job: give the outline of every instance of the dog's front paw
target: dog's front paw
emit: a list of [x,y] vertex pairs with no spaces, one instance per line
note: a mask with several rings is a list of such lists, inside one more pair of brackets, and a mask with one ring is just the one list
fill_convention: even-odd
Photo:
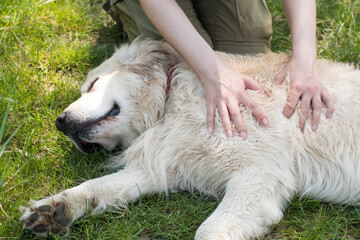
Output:
[[50,198],[37,201],[31,200],[28,208],[22,207],[19,209],[24,213],[20,219],[21,222],[24,223],[24,227],[34,232],[39,235],[44,236],[48,236],[53,233],[54,234],[66,235],[69,231],[72,220],[67,205],[64,201],[57,201]]

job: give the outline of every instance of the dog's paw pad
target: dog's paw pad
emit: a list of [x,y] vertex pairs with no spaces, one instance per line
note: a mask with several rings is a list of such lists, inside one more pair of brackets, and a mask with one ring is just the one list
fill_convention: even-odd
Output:
[[49,226],[50,225],[40,224],[32,228],[32,232],[33,231],[37,233],[44,233],[48,231],[49,230]]
[[45,205],[43,206],[41,206],[37,208],[38,211],[42,213],[47,212],[45,213],[50,213],[51,211],[51,206]]
[[20,220],[24,223],[24,227],[34,232],[39,235],[44,236],[48,236],[52,233],[57,234],[67,234],[72,220],[70,216],[68,216],[67,208],[65,204],[61,202],[49,202],[49,205],[43,205],[39,206],[38,203],[31,201],[29,208],[20,208],[24,213]]
[[67,215],[66,217],[65,208],[65,204],[57,204],[55,208],[55,210],[53,216],[53,220],[58,224],[61,226],[67,226],[71,220]]

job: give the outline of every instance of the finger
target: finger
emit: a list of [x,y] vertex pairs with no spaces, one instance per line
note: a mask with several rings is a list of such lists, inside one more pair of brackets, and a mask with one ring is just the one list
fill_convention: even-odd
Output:
[[225,132],[228,138],[232,138],[233,136],[233,134],[231,126],[231,122],[230,121],[228,109],[225,104],[220,104],[220,106],[218,106],[218,110],[220,115],[221,121]]
[[319,93],[312,98],[311,102],[313,110],[311,125],[312,130],[315,131],[317,127],[320,120],[320,118],[322,107],[322,103],[321,98]]
[[238,133],[245,141],[246,137],[246,132],[245,127],[241,113],[239,107],[236,105],[231,105],[233,106],[229,107],[229,111],[231,115],[232,120],[234,123],[236,127]]
[[298,103],[300,97],[300,93],[299,93],[295,91],[290,91],[286,104],[283,111],[283,115],[287,118],[289,118],[293,113]]
[[334,111],[334,104],[333,100],[331,96],[325,88],[324,91],[322,93],[321,98],[324,102],[326,104],[327,110],[326,117],[329,118],[331,117]]
[[277,86],[281,85],[285,80],[288,73],[289,72],[285,69],[284,68],[281,72],[276,75],[274,79],[273,84]]
[[251,78],[247,76],[244,76],[244,81],[245,87],[246,89],[250,89],[254,91],[257,91],[261,93],[265,94],[265,92],[262,86],[257,82]]
[[310,95],[303,95],[301,101],[300,105],[299,118],[299,127],[303,132],[305,122],[307,118],[310,105],[311,99]]
[[207,118],[206,116],[207,126],[208,132],[211,134],[213,134],[215,128],[214,125],[214,121],[216,108],[215,105],[211,104],[207,104]]
[[257,120],[264,126],[266,126],[269,124],[269,120],[267,118],[265,114],[262,110],[257,104],[256,102],[249,97],[243,97],[241,102],[244,106],[249,107],[252,111],[252,113]]

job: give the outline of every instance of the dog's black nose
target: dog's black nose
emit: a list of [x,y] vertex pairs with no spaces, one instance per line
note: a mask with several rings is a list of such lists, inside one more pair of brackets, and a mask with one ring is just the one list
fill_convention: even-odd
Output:
[[57,129],[60,131],[64,132],[66,127],[66,120],[67,114],[68,113],[64,112],[62,114],[57,117],[55,122],[56,124]]

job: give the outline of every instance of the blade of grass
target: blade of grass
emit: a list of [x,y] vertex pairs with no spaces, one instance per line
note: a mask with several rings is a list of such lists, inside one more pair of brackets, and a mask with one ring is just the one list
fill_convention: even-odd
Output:
[[39,1],[36,5],[38,7],[48,4],[52,2],[55,2],[57,0],[43,0]]
[[8,115],[11,103],[11,101],[9,101],[7,107],[7,108],[3,117],[2,122],[0,129],[0,141],[1,143],[2,139],[5,129],[5,127]]
[[3,193],[3,189],[4,185],[5,177],[8,171],[10,164],[10,162],[8,162],[6,167],[4,171],[3,170],[0,182],[0,193]]
[[6,193],[10,191],[23,184],[28,182],[28,179],[26,179],[13,186],[3,191],[3,187],[5,187],[6,183],[6,182],[2,185],[0,185],[1,192],[2,190],[4,194],[5,193]]
[[[30,160],[29,158],[14,174],[10,177],[9,178],[6,182],[0,182],[0,188],[3,187],[12,179],[28,164]],[[28,181],[28,179],[26,179],[24,180],[18,184],[14,186],[7,190],[7,191],[14,188],[19,185]]]
[[21,50],[21,48],[19,49],[17,49],[5,55],[0,58],[0,61],[8,57],[9,56],[10,56]]
[[[2,122],[0,129],[0,142],[1,142],[4,135],[5,128],[9,112],[11,104],[11,102],[9,99],[8,103]],[[11,135],[6,141],[0,148],[0,157],[1,157],[4,151],[5,147],[6,147],[17,132],[22,126],[25,123],[22,123]],[[10,164],[10,162],[8,162],[6,167],[2,173],[1,179],[0,182],[0,189],[2,193],[5,177],[8,171]]]
[[24,123],[22,123],[7,140],[0,148],[0,157],[1,157],[3,153],[5,148],[8,144],[10,141],[14,136],[18,130],[22,127]]

